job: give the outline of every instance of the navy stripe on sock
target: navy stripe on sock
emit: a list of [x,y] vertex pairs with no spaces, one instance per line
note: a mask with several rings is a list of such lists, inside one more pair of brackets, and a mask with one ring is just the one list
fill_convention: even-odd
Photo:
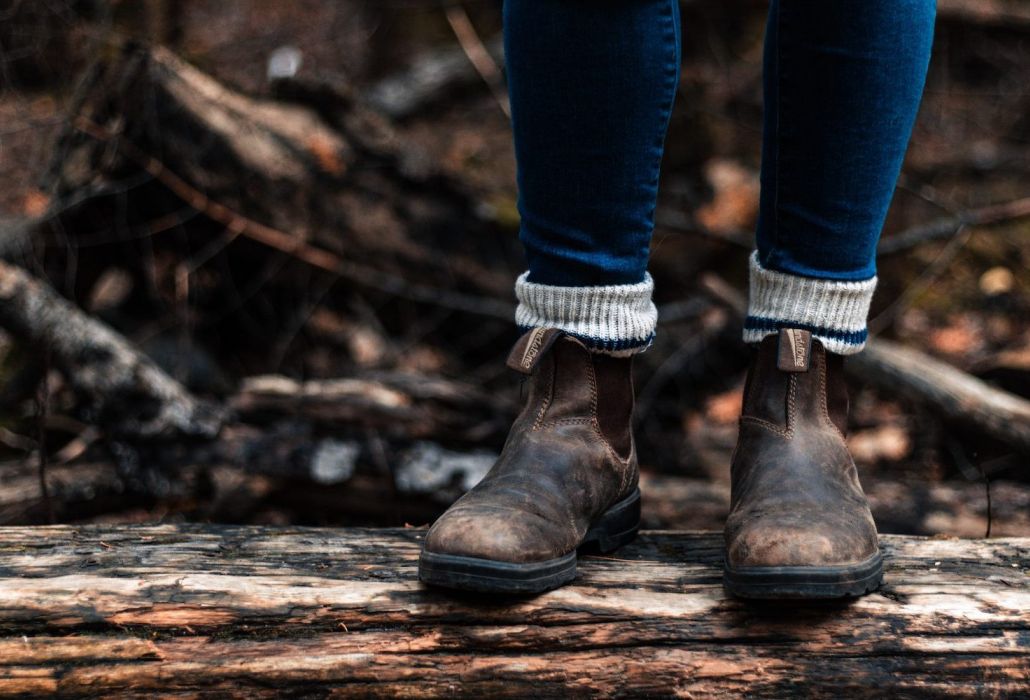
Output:
[[858,331],[848,331],[792,321],[781,320],[764,317],[748,316],[743,327],[747,330],[776,332],[782,328],[796,328],[809,331],[814,335],[836,340],[848,345],[860,346],[868,340],[868,330],[864,328]]
[[[627,350],[646,349],[651,345],[656,335],[652,333],[649,337],[641,339],[620,339],[616,340],[599,338],[574,332],[563,331],[568,335],[582,342],[588,349],[603,352],[618,352]],[[521,334],[527,332],[533,328],[520,326],[519,330]]]

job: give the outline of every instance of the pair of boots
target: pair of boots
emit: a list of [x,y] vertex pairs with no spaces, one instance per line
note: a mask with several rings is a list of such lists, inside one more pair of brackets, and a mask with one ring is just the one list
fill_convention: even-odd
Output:
[[[537,328],[520,337],[507,360],[511,368],[530,376],[528,401],[511,430],[498,461],[484,479],[452,506],[427,533],[419,565],[419,579],[429,584],[467,590],[522,594],[538,593],[570,582],[576,575],[576,551],[588,546],[606,553],[635,538],[640,516],[638,469],[632,432],[633,391],[630,359],[591,353],[577,340],[556,329]],[[861,595],[878,587],[883,574],[875,526],[845,441],[848,401],[840,356],[830,354],[804,329],[783,329],[760,343],[747,376],[738,441],[732,461],[731,511],[726,524],[725,586],[732,595],[748,598],[827,598]]]

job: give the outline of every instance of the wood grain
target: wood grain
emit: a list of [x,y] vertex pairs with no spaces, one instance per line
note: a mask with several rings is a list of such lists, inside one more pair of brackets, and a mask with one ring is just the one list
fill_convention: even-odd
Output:
[[886,536],[887,584],[879,592],[850,603],[752,605],[726,598],[720,585],[721,537],[713,533],[653,531],[611,557],[582,557],[576,584],[530,600],[451,595],[423,588],[414,580],[422,529],[373,530],[161,525],[75,528],[64,526],[0,529],[0,695],[47,694],[268,696],[282,694],[363,696],[525,696],[633,695],[827,697],[878,695],[980,697],[1030,694],[1030,539],[957,540]]

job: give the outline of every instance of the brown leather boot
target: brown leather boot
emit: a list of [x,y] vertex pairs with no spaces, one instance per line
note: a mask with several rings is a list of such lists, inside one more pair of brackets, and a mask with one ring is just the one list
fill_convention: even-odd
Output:
[[848,400],[843,374],[843,357],[826,353],[821,343],[804,330],[785,329],[762,340],[749,372],[745,390],[739,437],[732,463],[731,511],[725,527],[726,555],[724,583],[729,593],[746,598],[827,598],[862,595],[878,587],[882,579],[882,562],[875,525],[845,442]]
[[533,329],[515,344],[507,364],[530,377],[527,403],[512,428],[499,459],[482,481],[452,505],[428,531],[419,563],[419,578],[425,583],[453,588],[504,593],[537,593],[563,585],[576,577],[576,549],[591,544],[606,553],[635,538],[640,516],[637,461],[631,429],[633,394],[630,359],[590,353],[580,342],[556,329]]

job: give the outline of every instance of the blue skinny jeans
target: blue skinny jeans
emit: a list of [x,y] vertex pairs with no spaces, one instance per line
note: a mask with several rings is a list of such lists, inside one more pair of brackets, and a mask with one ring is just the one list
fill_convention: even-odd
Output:
[[[680,20],[677,0],[504,0],[505,41],[517,160],[522,239],[529,267],[528,281],[557,286],[624,285],[645,279],[665,135],[678,82],[680,59]],[[875,275],[875,250],[918,109],[931,49],[935,12],[935,0],[771,0],[764,52],[764,113],[760,209],[756,244],[762,267],[794,275],[827,280],[867,280]]]

